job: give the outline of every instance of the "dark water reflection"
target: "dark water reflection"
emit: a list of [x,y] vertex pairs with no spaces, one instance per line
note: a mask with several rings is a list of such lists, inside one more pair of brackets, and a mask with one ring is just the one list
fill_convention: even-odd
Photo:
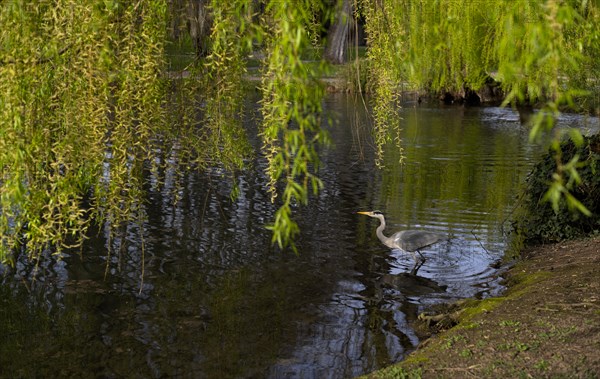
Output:
[[[102,229],[93,234],[80,255],[73,253],[61,261],[49,259],[39,270],[38,281],[24,285],[31,268],[20,263],[16,271],[6,271],[1,295],[0,376],[135,377],[204,377],[341,378],[362,374],[402,359],[420,341],[409,325],[430,304],[471,296],[493,296],[502,290],[494,265],[508,246],[506,231],[517,191],[539,149],[529,144],[516,112],[497,108],[449,108],[404,106],[401,137],[405,163],[399,166],[400,152],[392,140],[387,147],[382,170],[375,169],[373,142],[364,110],[343,95],[329,98],[327,106],[339,122],[330,129],[334,146],[322,152],[324,189],[297,213],[302,231],[298,256],[273,250],[264,224],[271,220],[276,208],[270,203],[260,158],[239,178],[240,196],[230,200],[231,183],[217,170],[178,176],[173,170],[164,172],[165,186],[158,190],[157,178],[150,179],[146,221],[141,225],[130,224],[117,239],[108,242]],[[387,214],[388,229],[420,228],[446,234],[450,239],[423,252],[427,259],[416,277],[408,275],[413,258],[397,251],[389,252],[375,237],[376,220],[355,214],[359,210],[381,209]],[[568,118],[568,123],[583,126],[584,118]],[[117,250],[106,258],[108,243]]]

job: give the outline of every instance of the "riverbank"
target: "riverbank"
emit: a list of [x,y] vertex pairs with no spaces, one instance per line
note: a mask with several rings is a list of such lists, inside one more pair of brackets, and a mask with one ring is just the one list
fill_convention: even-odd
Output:
[[457,325],[426,340],[403,362],[365,376],[365,378],[488,378],[507,377],[600,378],[600,237],[588,239],[535,247],[524,252],[524,260],[515,266],[505,275],[508,289],[504,296],[470,303],[454,314],[458,321]]

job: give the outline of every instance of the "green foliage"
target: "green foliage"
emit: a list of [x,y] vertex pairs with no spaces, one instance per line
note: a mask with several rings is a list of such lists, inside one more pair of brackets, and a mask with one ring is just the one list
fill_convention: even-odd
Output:
[[242,125],[244,88],[240,84],[246,71],[245,56],[251,50],[252,35],[248,29],[251,25],[250,12],[251,1],[245,0],[226,2],[215,0],[211,4],[213,23],[210,39],[211,43],[211,51],[202,68],[204,95],[204,112],[203,133],[209,141],[208,146],[202,150],[206,155],[199,161],[215,165],[219,164],[229,171],[240,169],[244,166],[244,159],[250,155],[250,148]]
[[[289,246],[296,250],[292,240],[300,230],[292,215],[293,209],[307,202],[310,189],[316,193],[322,185],[316,174],[319,165],[317,146],[327,143],[328,138],[321,126],[323,89],[317,79],[322,75],[323,65],[305,61],[307,57],[313,57],[321,27],[318,14],[324,13],[323,2],[317,0],[290,5],[286,2],[276,1],[264,3],[264,12],[259,13],[255,1],[239,0],[232,2],[213,1],[210,6],[212,22],[210,50],[206,58],[189,67],[193,80],[182,80],[176,92],[182,98],[174,102],[181,108],[173,113],[182,118],[177,121],[183,134],[183,145],[177,152],[182,161],[192,158],[198,166],[220,165],[231,173],[242,168],[251,151],[242,125],[244,88],[241,84],[246,71],[248,55],[258,48],[265,52],[267,58],[260,61],[263,78],[260,90],[263,96],[261,101],[263,153],[268,162],[267,172],[273,202],[279,196],[280,202],[273,224],[269,226],[273,233],[273,242],[282,248]],[[202,109],[201,115],[196,114]]]
[[368,89],[372,94],[371,103],[374,122],[376,153],[376,163],[378,167],[383,167],[385,145],[393,140],[400,151],[400,162],[403,157],[401,148],[400,127],[400,119],[398,113],[399,94],[398,90],[401,79],[401,61],[394,52],[401,51],[406,47],[404,41],[406,32],[402,22],[403,6],[402,1],[388,1],[383,3],[365,1],[361,3],[361,12],[365,19],[368,43],[367,62]]
[[[525,244],[535,244],[553,242],[597,233],[600,229],[600,177],[597,172],[600,162],[600,136],[594,136],[580,139],[576,136],[577,143],[570,141],[560,144],[557,149],[546,154],[534,168],[528,178],[526,187],[523,192],[521,205],[513,227],[516,233],[521,236]],[[589,217],[583,216],[589,213]]]
[[281,204],[276,213],[274,223],[269,227],[273,232],[273,241],[281,248],[289,246],[296,251],[293,239],[299,232],[299,227],[292,217],[293,207],[307,203],[310,189],[315,194],[323,184],[316,175],[319,165],[317,146],[328,143],[328,134],[321,128],[322,100],[325,92],[318,80],[322,67],[315,67],[302,60],[302,53],[311,46],[307,29],[313,21],[302,7],[291,7],[281,1],[271,1],[267,7],[266,22],[264,33],[267,56],[261,88],[263,96],[261,107],[263,118],[262,126],[263,152],[268,162],[268,173],[270,180],[270,190],[273,202],[279,194],[277,183],[283,180],[284,187],[281,193]]
[[500,81],[507,94],[506,102],[545,99],[571,105],[575,96],[585,95],[581,90],[589,86],[588,79],[597,79],[598,56],[599,52],[598,9],[591,1],[532,1],[490,0],[483,7],[481,2],[459,2],[450,0],[430,1],[393,1],[384,3],[364,0],[361,7],[369,12],[380,12],[383,16],[366,18],[366,27],[370,38],[380,39],[376,31],[378,27],[389,33],[392,45],[378,44],[369,46],[373,60],[392,68],[404,79],[424,89],[436,91],[460,91],[466,86],[476,90],[482,87],[491,74]]
[[164,2],[158,1],[129,3],[121,2],[57,0],[40,2],[10,1],[0,6],[0,23],[4,26],[0,38],[0,163],[2,195],[0,202],[0,260],[5,261],[17,247],[24,247],[31,258],[35,258],[43,249],[80,246],[92,219],[108,221],[114,227],[139,210],[139,201],[141,163],[151,152],[146,142],[162,116],[160,94],[162,90],[158,76],[162,70],[162,55],[164,36]]
[[478,2],[443,1],[404,1],[404,24],[407,31],[406,46],[402,53],[409,58],[404,61],[403,76],[419,86],[435,91],[447,90],[452,91],[460,91],[466,83],[472,88],[478,88],[484,83],[486,66],[484,64],[482,50],[487,44],[485,39],[490,37],[489,27],[495,22],[494,18],[506,11],[506,2],[501,1],[491,2],[483,6]]
[[399,365],[394,365],[387,367],[366,376],[360,378],[385,379],[419,379],[423,377],[423,371],[421,368],[407,369],[404,368]]
[[[598,84],[600,68],[600,10],[595,3],[587,1],[561,1],[557,0],[535,1],[489,0],[483,7],[481,2],[461,2],[449,0],[431,1],[417,1],[399,0],[392,1],[362,0],[359,8],[365,19],[368,43],[369,87],[373,94],[373,114],[375,121],[375,139],[380,163],[384,144],[395,139],[400,150],[399,121],[395,112],[400,83],[405,81],[416,88],[434,92],[448,91],[463,94],[467,89],[479,90],[494,77],[506,94],[504,105],[523,103],[541,103],[541,110],[533,119],[530,137],[535,142],[554,129],[554,121],[562,109],[589,109],[600,96]],[[559,164],[546,198],[556,209],[563,198],[570,207],[586,215],[591,214],[569,191],[570,181],[577,181],[577,157],[573,160]],[[555,134],[552,144],[554,151],[562,136]],[[581,139],[576,132],[570,132],[570,138]]]
[[7,29],[0,37],[0,140],[1,196],[0,211],[0,260],[7,261],[20,247],[35,259],[44,249],[80,246],[92,221],[107,224],[112,235],[126,222],[144,223],[144,186],[148,169],[160,186],[162,171],[175,170],[173,192],[178,193],[183,168],[218,166],[231,173],[242,168],[251,151],[243,127],[243,88],[240,84],[246,71],[246,58],[255,44],[263,44],[269,58],[264,62],[263,103],[264,126],[262,131],[273,197],[277,195],[276,182],[283,181],[282,201],[273,225],[274,241],[281,247],[287,246],[299,229],[291,217],[293,207],[307,202],[309,190],[319,190],[317,146],[327,142],[327,135],[321,128],[321,102],[324,92],[317,80],[323,66],[305,63],[302,59],[312,54],[321,30],[318,14],[325,14],[323,2],[315,0],[294,8],[279,0],[267,4],[265,13],[257,17],[257,4],[249,0],[228,2],[212,1],[209,7],[211,17],[210,48],[205,57],[188,67],[192,80],[174,80],[175,91],[170,94],[164,78],[164,54],[167,28],[166,1],[79,2],[72,0],[39,2],[12,1],[0,7],[0,21]]
[[[155,162],[157,138],[167,126],[164,106],[164,84],[160,77],[164,66],[163,54],[165,37],[165,3],[160,1],[141,3],[112,3],[113,8],[107,8],[109,19],[103,20],[101,26],[106,28],[106,36],[109,42],[103,51],[106,62],[105,69],[109,80],[97,84],[107,87],[106,98],[93,99],[100,105],[104,100],[104,106],[108,107],[111,117],[98,126],[104,138],[95,138],[96,149],[90,159],[97,159],[103,167],[102,174],[97,171],[91,173],[94,177],[91,212],[92,220],[109,225],[110,237],[127,221],[142,223],[146,218],[143,206],[144,182],[143,171],[145,162]],[[150,170],[156,172],[159,168],[153,163]],[[93,66],[95,62],[91,61],[88,65]]]
[[446,339],[444,345],[443,343],[443,347],[446,349],[450,349],[453,348],[456,343],[459,342],[463,342],[465,341],[465,337],[461,335],[454,335],[447,338]]
[[[166,85],[164,51],[167,38],[167,9],[184,9],[164,0],[138,1],[90,1],[60,0],[32,2],[13,0],[0,5],[0,139],[0,260],[4,261],[20,248],[34,258],[44,249],[80,246],[91,223],[105,223],[113,232],[127,221],[144,222],[144,174],[148,170],[159,183],[166,168],[175,170],[174,193],[185,169],[219,166],[234,177],[251,153],[241,120],[244,116],[242,78],[246,72],[247,58],[253,49],[263,49],[261,94],[263,153],[266,159],[272,199],[280,202],[272,225],[273,241],[283,248],[291,245],[299,230],[292,213],[322,186],[317,174],[319,166],[318,148],[329,141],[321,126],[323,89],[318,80],[323,73],[323,64],[305,61],[317,57],[323,20],[330,18],[331,3],[319,0],[305,2],[234,0],[209,2],[211,26],[207,52],[188,66],[190,79],[173,81],[174,92]],[[600,71],[599,9],[591,2],[547,0],[543,2],[495,0],[482,7],[479,2],[379,0],[353,2],[357,15],[365,19],[368,44],[366,59],[368,85],[372,98],[378,164],[382,166],[384,144],[395,143],[402,159],[400,120],[397,113],[399,85],[406,80],[417,89],[439,90],[479,89],[493,72],[507,94],[506,103],[544,101],[544,109],[535,116],[530,138],[534,141],[554,127],[554,118],[564,107],[588,106]],[[597,214],[592,205],[576,193],[586,185],[587,156],[581,153],[569,155],[559,148],[560,134],[553,142],[555,173],[543,181],[551,189],[538,197],[551,202],[554,214],[561,211],[561,203],[584,214]],[[582,137],[573,131],[568,135],[576,142]],[[194,42],[184,36],[178,41],[190,44]]]

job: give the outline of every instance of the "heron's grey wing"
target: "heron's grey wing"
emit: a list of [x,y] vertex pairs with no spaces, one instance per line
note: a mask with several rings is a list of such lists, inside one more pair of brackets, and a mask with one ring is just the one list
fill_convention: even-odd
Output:
[[430,245],[439,241],[444,237],[437,233],[415,230],[405,230],[394,234],[392,237],[397,244],[400,248],[406,251],[412,252]]

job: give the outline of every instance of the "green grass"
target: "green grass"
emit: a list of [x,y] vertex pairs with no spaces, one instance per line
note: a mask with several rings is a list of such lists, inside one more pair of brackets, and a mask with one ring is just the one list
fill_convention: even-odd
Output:
[[464,336],[459,335],[456,335],[446,338],[443,346],[447,349],[451,349],[457,342],[464,342],[465,340]]

